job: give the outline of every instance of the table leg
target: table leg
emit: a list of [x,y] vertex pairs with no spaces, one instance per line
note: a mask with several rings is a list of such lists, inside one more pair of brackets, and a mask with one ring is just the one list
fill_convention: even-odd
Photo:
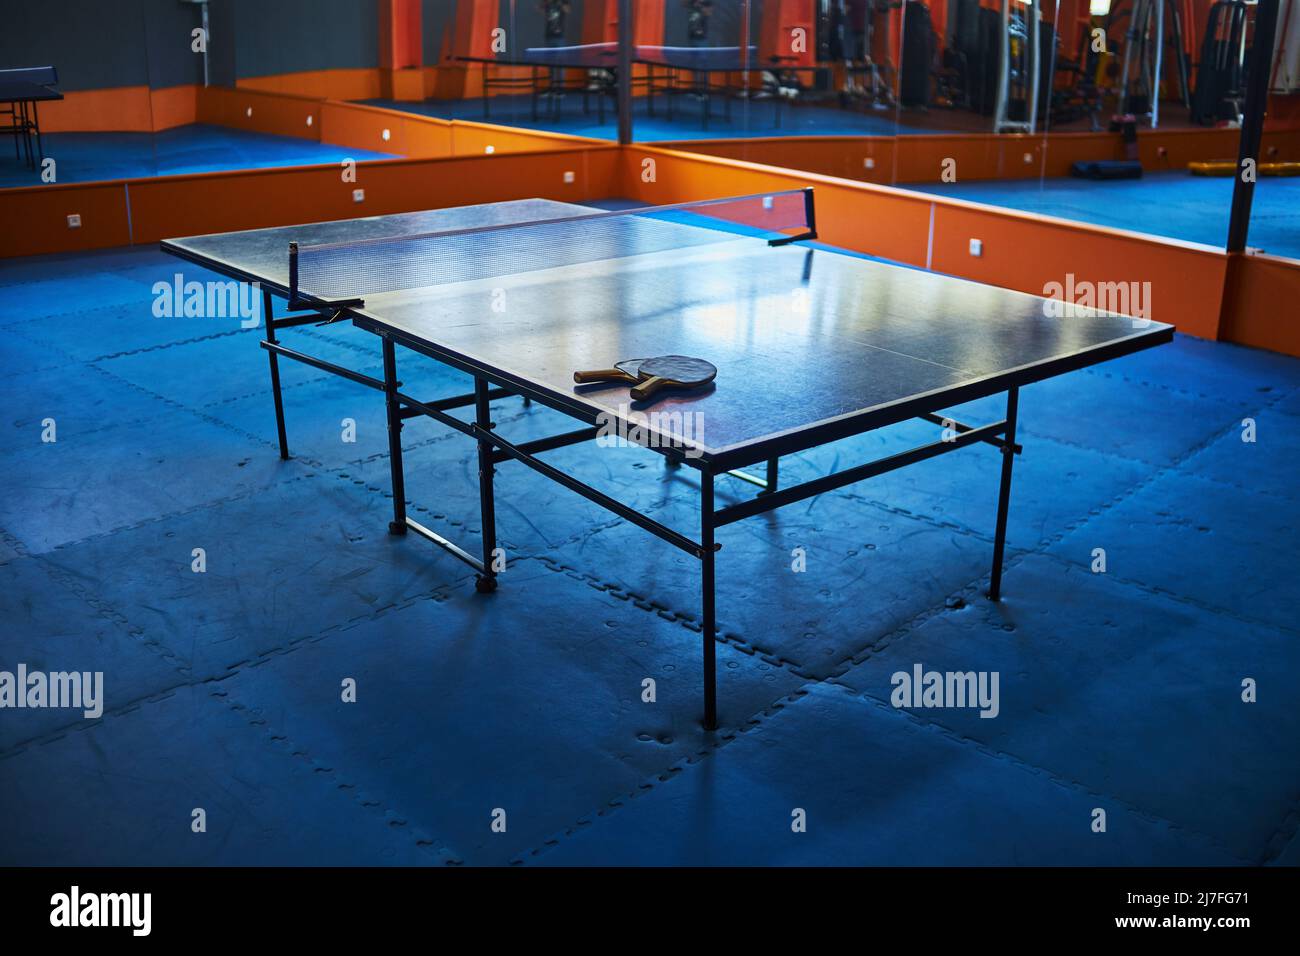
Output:
[[24,101],[21,105],[21,122],[23,129],[24,152],[28,167],[32,169],[36,168],[32,143],[32,124],[28,112],[28,103]]
[[715,641],[716,633],[715,608],[714,494],[714,476],[706,471],[701,471],[701,486],[702,604],[702,627],[701,632],[703,659],[704,710],[703,726],[708,731],[717,730]]
[[[496,545],[495,530],[492,446],[489,442],[479,439],[478,444],[478,454],[482,536],[482,555],[483,571],[476,580],[476,589],[481,593],[493,592],[497,586],[496,573],[493,566]],[[485,432],[493,427],[490,416],[487,380],[475,377],[475,397],[476,425]]]
[[[268,350],[270,373],[276,418],[277,432],[281,459],[289,460],[290,456],[287,445],[287,438],[277,354],[273,351]],[[274,325],[272,296],[269,290],[263,288],[263,306],[265,327],[265,341],[270,344],[277,344]]]
[[1018,388],[1014,387],[1007,392],[1006,430],[1002,452],[1003,456],[995,534],[994,551],[989,598],[995,601],[1000,600],[1000,592],[1004,555],[1006,527],[1009,508],[1009,500],[1016,433],[1018,406]]
[[390,337],[383,336],[382,347],[389,452],[390,458],[391,487],[393,499],[393,519],[389,526],[390,535],[404,535],[407,531],[401,434],[402,422],[400,414],[400,404],[396,397],[397,389],[400,384],[396,378],[395,347]]
[[38,161],[43,161],[44,157],[43,152],[43,146],[39,124],[38,103],[32,102],[32,128],[35,134],[36,146],[36,152]]
[[762,493],[770,493],[774,492],[778,489],[779,477],[779,460],[776,456],[768,459],[766,466],[766,487]]

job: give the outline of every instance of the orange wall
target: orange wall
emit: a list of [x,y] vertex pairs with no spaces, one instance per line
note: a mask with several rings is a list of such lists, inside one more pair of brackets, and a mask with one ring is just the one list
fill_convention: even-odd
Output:
[[43,133],[78,131],[93,132],[119,131],[124,132],[149,132],[154,130],[150,90],[147,86],[137,86],[65,93],[63,100],[38,103],[39,119]]
[[[616,146],[605,145],[578,149],[483,156],[373,161],[357,164],[356,182],[344,181],[336,165],[247,170],[104,183],[53,185],[0,191],[0,219],[24,223],[24,230],[0,230],[0,256],[27,255],[156,242],[169,237],[487,202],[535,196],[573,202],[616,195],[621,169]],[[67,229],[66,215],[82,215],[81,229]],[[365,189],[365,203],[353,202],[353,189]]]
[[197,89],[197,118],[198,122],[257,132],[296,137],[319,141],[322,102],[312,97],[260,91],[249,88],[208,87]]
[[[1070,165],[1079,160],[1123,158],[1122,146],[1114,133],[1054,133],[1044,137],[1009,134],[950,134],[909,136],[814,136],[686,141],[656,144],[664,147],[876,183],[939,181],[946,160],[953,159],[958,180],[1011,179],[1069,175]],[[1184,169],[1190,160],[1236,159],[1239,131],[1210,129],[1145,132],[1139,139],[1139,155],[1146,170]],[[1300,130],[1272,130],[1263,135],[1265,158],[1300,160]],[[872,158],[873,168],[866,168],[865,159]]]
[[332,69],[275,75],[237,80],[238,88],[325,98],[348,100],[374,99],[381,96],[381,77],[378,68],[357,68],[353,69]]
[[[1300,356],[1300,311],[1294,305],[1300,301],[1300,262],[1262,254],[1235,254],[1229,257],[1228,276],[1223,299],[1221,338],[1241,344]],[[1291,308],[1279,308],[1279,303],[1292,303]]]
[[[132,242],[129,212],[129,185],[119,181],[108,183],[53,185],[0,190],[0,221],[23,224],[21,229],[0,229],[0,257],[28,255],[51,252],[66,252],[125,245]],[[75,213],[82,217],[81,229],[68,229],[67,216]]]

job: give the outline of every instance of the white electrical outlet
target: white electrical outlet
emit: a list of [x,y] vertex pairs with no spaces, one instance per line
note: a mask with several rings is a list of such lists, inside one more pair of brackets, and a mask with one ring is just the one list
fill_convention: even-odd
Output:
[[969,241],[969,252],[972,257],[982,257],[982,240],[975,238],[971,238]]
[[1032,153],[1027,152],[1023,154],[1023,159],[1024,163],[1028,165],[1033,163],[1034,158]]
[[365,199],[365,193],[364,189],[358,188],[352,191],[352,198],[354,203],[362,203]]
[[381,138],[384,142],[388,142],[391,137],[391,133],[390,129],[384,128],[381,133]]
[[70,229],[77,229],[81,228],[82,222],[80,214],[68,214],[66,218],[67,220],[67,227]]
[[863,160],[863,165],[865,169],[875,169],[875,164],[873,157],[865,157]]
[[574,171],[565,171],[563,175],[563,182],[566,184],[573,184],[576,178]]

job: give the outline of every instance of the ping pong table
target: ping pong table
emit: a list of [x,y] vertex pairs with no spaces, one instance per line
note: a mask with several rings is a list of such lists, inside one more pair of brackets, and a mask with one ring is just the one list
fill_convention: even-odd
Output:
[[[566,46],[526,48],[521,54],[490,57],[457,56],[456,61],[483,66],[482,101],[484,119],[490,118],[489,102],[493,91],[530,92],[533,121],[539,118],[538,101],[545,98],[552,116],[558,116],[559,104],[566,93],[581,93],[586,110],[589,96],[596,95],[600,121],[604,122],[604,97],[612,89],[619,63],[618,43],[610,42]],[[690,95],[701,99],[704,128],[708,128],[714,96],[722,96],[725,118],[730,119],[730,86],[713,82],[714,74],[729,74],[768,68],[761,65],[757,47],[683,47],[639,45],[632,52],[631,63],[644,68],[644,75],[633,75],[633,87],[645,90],[648,113],[655,116],[655,97],[662,94],[667,104],[667,118],[674,118],[673,102],[677,96]],[[565,70],[606,71],[610,81],[593,85],[590,78],[580,79],[575,87],[563,76]],[[493,75],[491,67],[527,68],[529,76]],[[682,73],[690,75],[688,84],[679,80]]]
[[[52,66],[0,70],[0,104],[7,104],[8,109],[0,111],[10,117],[9,123],[0,127],[0,133],[14,135],[15,158],[19,158],[19,138],[23,140],[23,151],[29,167],[35,168],[37,158],[44,159],[37,102],[63,99],[63,94],[53,88],[58,82],[56,69]],[[31,146],[35,137],[35,152]]]
[[[475,569],[478,591],[496,590],[495,468],[506,461],[517,461],[699,559],[705,727],[716,729],[715,580],[719,527],[981,442],[1002,454],[989,597],[999,599],[1006,534],[1020,386],[1170,341],[1172,326],[1081,308],[1068,318],[1052,317],[1039,297],[818,248],[813,190],[809,189],[611,213],[538,199],[167,240],[161,249],[230,278],[260,284],[280,454],[289,457],[277,361],[293,359],[384,393],[393,502],[392,534],[418,533]],[[546,462],[542,456],[552,449],[595,441],[611,430],[698,473],[699,536],[673,529]],[[407,420],[427,417],[476,441],[482,537],[477,555],[407,515],[401,432]],[[918,417],[943,428],[936,441],[787,486],[780,484],[779,458]],[[575,370],[607,368],[618,360],[673,352],[706,357],[719,368],[715,384],[700,391],[670,393],[649,405],[631,400],[628,384],[574,385]],[[344,320],[377,336],[382,356],[382,380],[287,347],[276,334],[291,327]],[[512,441],[494,427],[490,402],[518,395],[575,418],[583,427],[538,439]],[[397,376],[398,347],[472,375],[473,394],[433,398],[406,394]],[[1005,418],[976,426],[956,421],[942,411],[966,401],[1006,393]],[[755,496],[715,508],[715,480],[744,480],[761,489]],[[272,297],[286,298],[290,314],[273,317]]]

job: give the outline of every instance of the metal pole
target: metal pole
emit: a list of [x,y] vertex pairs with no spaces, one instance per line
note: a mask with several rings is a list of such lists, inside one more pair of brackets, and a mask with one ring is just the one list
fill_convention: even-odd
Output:
[[1263,124],[1267,102],[1270,69],[1274,46],[1279,0],[1259,0],[1256,15],[1239,149],[1238,165],[1231,206],[1229,229],[1226,250],[1231,253],[1244,251],[1246,245],[1254,188],[1254,176],[1248,183],[1242,179],[1242,164],[1248,159],[1258,161]]
[[1003,568],[1006,528],[1009,510],[1009,498],[1015,450],[1015,443],[1018,409],[1018,387],[1012,387],[1007,394],[1006,428],[1002,450],[1003,456],[995,534],[994,551],[989,598],[995,601],[1000,600],[1001,579]]
[[1041,13],[1039,6],[1042,0],[1034,0],[1025,10],[1027,41],[1029,46],[1026,59],[1031,69],[1029,102],[1027,103],[1026,132],[1030,134],[1035,133],[1040,87],[1041,65],[1041,46],[1039,36]]
[[1163,62],[1164,36],[1164,0],[1152,0],[1156,19],[1155,32],[1155,41],[1154,72],[1150,92],[1150,102],[1151,112],[1150,129],[1158,128],[1160,87]]
[[[478,439],[479,486],[482,530],[482,559],[483,571],[476,580],[476,589],[481,593],[489,593],[495,590],[497,585],[496,572],[493,565],[496,544],[495,527],[492,445],[484,439]],[[490,417],[489,388],[487,380],[475,376],[475,418],[477,426],[485,432],[494,428]]]
[[[277,355],[275,351],[268,350],[270,373],[276,418],[277,432],[281,459],[289,460],[290,456],[287,445],[287,439]],[[276,344],[277,340],[274,323],[272,297],[270,290],[263,288],[263,308],[266,327],[264,339],[267,343]]]
[[203,31],[205,44],[203,56],[203,67],[204,87],[210,86],[210,77],[209,56],[208,49],[210,45],[211,39],[209,27],[209,6],[207,1],[201,2],[201,26]]
[[714,536],[714,475],[706,470],[701,470],[702,621],[701,633],[703,660],[704,715],[703,722],[704,728],[711,731],[717,729],[715,641],[716,624],[715,617],[715,559]]
[[390,336],[384,335],[382,339],[382,350],[391,482],[394,515],[389,527],[390,535],[404,535],[407,530],[401,435],[402,423],[400,405],[396,396],[400,383],[397,379],[395,360],[395,346]]
[[634,31],[633,26],[633,7],[632,0],[619,0],[619,25],[618,30],[619,44],[617,88],[618,118],[618,140],[621,145],[630,145],[633,140],[632,109],[632,60]]

